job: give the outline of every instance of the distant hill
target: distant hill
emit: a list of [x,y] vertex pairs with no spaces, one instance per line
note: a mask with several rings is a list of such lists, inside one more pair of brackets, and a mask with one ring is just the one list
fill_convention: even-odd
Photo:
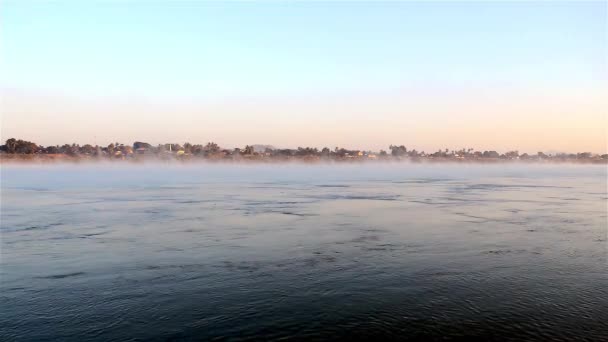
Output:
[[253,145],[252,145],[254,149],[254,152],[264,152],[267,148],[273,150],[276,148],[271,145],[265,145],[259,144],[255,144]]

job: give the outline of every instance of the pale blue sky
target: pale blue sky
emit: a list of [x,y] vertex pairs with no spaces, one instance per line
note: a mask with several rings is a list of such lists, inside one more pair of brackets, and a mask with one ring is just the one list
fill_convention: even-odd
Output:
[[[572,92],[589,91],[592,97],[572,100],[591,104],[597,110],[595,94],[606,89],[606,2],[507,2],[503,3],[411,2],[242,2],[98,1],[42,2],[5,0],[0,5],[2,68],[2,86],[6,91],[7,105],[3,111],[3,135],[22,135],[49,143],[59,137],[40,129],[37,114],[23,108],[24,98],[61,98],[62,108],[71,102],[92,101],[90,115],[112,116],[94,101],[175,104],[188,107],[181,115],[185,121],[214,123],[213,138],[237,145],[244,142],[231,137],[246,129],[233,126],[241,119],[250,121],[253,114],[260,124],[283,120],[286,129],[289,122],[276,112],[308,118],[322,120],[333,114],[326,99],[352,98],[354,108],[358,99],[368,98],[395,104],[385,114],[381,109],[358,114],[363,119],[374,118],[389,123],[401,120],[416,124],[416,117],[410,107],[424,107],[423,101],[396,101],[408,98],[403,92],[429,97],[439,102],[457,91],[481,89],[505,100],[514,93],[527,95],[520,105],[527,106],[539,91],[548,103]],[[120,131],[120,139],[137,139],[137,134],[161,141],[184,136],[195,140],[197,133],[186,129],[162,136],[152,124],[149,131]],[[261,134],[240,134],[255,143],[270,143],[282,145],[304,144],[304,140],[294,140],[270,130]],[[463,109],[456,111],[433,109],[437,120],[458,115],[467,120],[478,120]],[[255,111],[230,106],[230,101],[254,100]],[[140,108],[128,114],[144,120],[151,115],[165,116]],[[588,120],[586,127],[601,125],[598,114],[582,114],[581,118]],[[502,120],[511,113],[490,110],[485,120]],[[309,100],[321,102],[305,112],[293,110]],[[348,144],[363,127],[353,126],[348,139],[335,142]],[[421,145],[434,148],[432,137],[422,136]],[[606,133],[597,136],[590,148],[598,149]],[[536,119],[541,122],[552,117],[545,108]],[[75,114],[60,110],[51,115],[69,117]],[[104,135],[89,129],[82,134]],[[166,126],[163,120],[155,118],[156,125]],[[367,144],[374,146],[374,136],[369,136]],[[400,132],[388,130],[397,140]],[[336,119],[348,114],[336,111]],[[403,108],[403,114],[396,113],[394,108]],[[331,139],[320,140],[330,145]],[[85,135],[73,139],[86,140]]]

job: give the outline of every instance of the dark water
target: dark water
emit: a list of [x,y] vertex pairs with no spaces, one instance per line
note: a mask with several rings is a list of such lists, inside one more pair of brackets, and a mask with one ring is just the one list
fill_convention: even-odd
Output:
[[122,341],[127,340],[267,340],[362,339],[597,340],[608,340],[607,196],[606,166],[424,166],[392,165],[354,166],[90,166],[2,167],[0,340]]

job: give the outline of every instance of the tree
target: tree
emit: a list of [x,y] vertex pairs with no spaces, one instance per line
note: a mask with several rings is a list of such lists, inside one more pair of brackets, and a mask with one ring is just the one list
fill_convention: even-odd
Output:
[[17,140],[13,138],[11,138],[6,141],[6,149],[7,153],[15,153],[16,151],[17,144]]
[[213,142],[209,142],[205,145],[204,149],[207,153],[214,154],[220,151],[220,146],[217,144]]
[[589,152],[585,152],[581,153],[577,153],[577,158],[580,159],[587,159],[592,157],[592,154]]
[[391,150],[391,154],[395,157],[399,157],[407,154],[407,148],[403,145],[399,146],[395,145],[390,145],[389,148]]
[[307,148],[298,147],[298,151],[297,149],[296,154],[298,156],[305,156],[314,155],[318,155],[318,150],[317,148],[305,147]]
[[185,142],[187,143],[184,143],[183,148],[185,153],[191,153],[192,151],[192,144],[188,143],[190,142]]
[[37,152],[38,151],[38,147],[35,143],[28,141],[21,140],[17,140],[16,151],[17,153],[26,154],[32,154]]
[[47,154],[56,154],[60,153],[59,147],[57,146],[47,146],[44,152]]
[[85,154],[91,155],[95,154],[96,150],[96,148],[89,144],[86,144],[80,148],[80,153]]
[[349,151],[343,148],[336,148],[336,152],[335,150],[336,155],[340,157],[344,157],[350,154]]
[[65,144],[60,147],[60,149],[59,147],[60,153],[70,155],[75,155],[79,152],[78,151],[75,144],[71,145],[67,144]]
[[136,150],[140,148],[150,149],[152,146],[148,143],[136,141],[136,142],[133,143],[133,149]]
[[203,146],[199,144],[195,144],[197,145],[192,145],[191,149],[191,153],[197,155],[202,154],[204,150]]
[[19,139],[19,141],[13,138],[9,138],[6,142],[4,149],[5,149],[7,153],[31,154],[35,153],[40,149],[36,144],[32,142]]

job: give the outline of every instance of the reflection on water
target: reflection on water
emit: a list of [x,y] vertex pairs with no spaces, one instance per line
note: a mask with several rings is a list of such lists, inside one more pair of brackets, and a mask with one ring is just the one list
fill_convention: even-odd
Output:
[[401,165],[336,166],[130,166],[2,166],[2,246],[0,340],[154,340],[231,338],[236,339],[306,339],[367,338],[454,339],[474,336],[489,339],[608,339],[608,280],[606,258],[606,166],[527,166]]

